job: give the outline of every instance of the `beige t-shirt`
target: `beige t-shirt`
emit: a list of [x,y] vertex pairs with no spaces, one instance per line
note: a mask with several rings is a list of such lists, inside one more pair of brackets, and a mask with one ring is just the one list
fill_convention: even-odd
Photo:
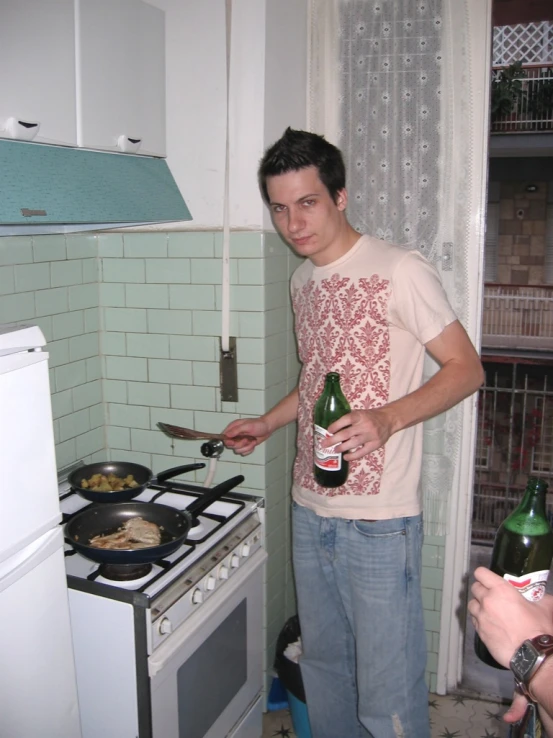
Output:
[[300,265],[292,276],[291,289],[300,359],[302,363],[299,386],[298,438],[292,494],[296,502],[313,510],[319,515],[352,519],[386,519],[416,515],[421,512],[420,474],[422,455],[422,423],[398,432],[380,449],[351,464],[346,484],[336,488],[323,488],[315,482],[313,474],[313,407],[323,388],[325,375],[331,371],[340,373],[341,387],[352,409],[375,408],[402,397],[421,386],[426,343],[439,335],[456,318],[435,269],[418,251],[405,249],[364,235],[341,259],[322,267],[316,267],[308,259]]

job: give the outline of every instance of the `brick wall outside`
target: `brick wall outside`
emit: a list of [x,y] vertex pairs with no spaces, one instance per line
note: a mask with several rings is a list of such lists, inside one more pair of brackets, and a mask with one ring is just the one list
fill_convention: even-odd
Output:
[[538,187],[535,192],[527,192],[528,182],[502,182],[500,188],[499,238],[498,249],[498,282],[502,284],[537,285],[545,283],[545,249],[547,190],[547,182],[531,182]]

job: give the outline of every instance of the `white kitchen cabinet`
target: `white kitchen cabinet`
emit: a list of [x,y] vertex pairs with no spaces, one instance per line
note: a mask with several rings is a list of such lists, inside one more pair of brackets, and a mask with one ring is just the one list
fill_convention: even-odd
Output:
[[76,145],[75,48],[74,0],[0,0],[0,48],[1,52],[0,75],[0,137],[21,139],[54,144]]
[[165,116],[165,15],[163,11],[139,0],[75,0],[77,23],[77,140],[80,147],[158,156],[166,155]]

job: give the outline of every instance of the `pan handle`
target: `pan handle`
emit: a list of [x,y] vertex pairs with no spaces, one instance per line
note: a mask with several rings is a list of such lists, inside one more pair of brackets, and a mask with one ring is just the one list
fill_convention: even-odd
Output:
[[193,516],[197,516],[213,503],[235,487],[242,483],[245,479],[243,475],[238,475],[222,482],[209,490],[198,498],[190,505],[185,510]]
[[157,476],[157,482],[162,483],[169,479],[170,479],[181,474],[205,468],[206,464],[201,462],[197,463],[189,464],[172,468],[159,473]]

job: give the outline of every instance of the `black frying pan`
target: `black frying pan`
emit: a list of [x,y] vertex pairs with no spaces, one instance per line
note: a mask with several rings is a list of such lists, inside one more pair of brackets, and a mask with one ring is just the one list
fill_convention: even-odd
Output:
[[[139,495],[152,481],[153,473],[150,469],[142,465],[130,462],[113,461],[111,462],[99,462],[86,465],[75,470],[68,476],[68,481],[72,488],[84,498],[94,502],[116,502],[127,501]],[[90,479],[94,474],[101,474],[106,475],[112,474],[124,479],[130,474],[137,483],[138,487],[129,487],[122,490],[102,492],[82,487],[82,481]],[[205,468],[205,463],[195,463],[172,468],[158,474],[156,481],[161,482],[187,472]]]
[[[114,564],[137,564],[150,563],[171,554],[183,544],[195,518],[215,501],[244,481],[244,476],[238,475],[208,490],[184,510],[180,511],[160,503],[134,502],[125,502],[108,505],[94,505],[76,514],[65,526],[65,537],[78,552],[90,559],[99,563]],[[102,549],[89,545],[90,539],[97,535],[104,535],[114,533],[130,518],[139,516],[163,529],[161,544],[147,548],[131,550],[116,550]]]

